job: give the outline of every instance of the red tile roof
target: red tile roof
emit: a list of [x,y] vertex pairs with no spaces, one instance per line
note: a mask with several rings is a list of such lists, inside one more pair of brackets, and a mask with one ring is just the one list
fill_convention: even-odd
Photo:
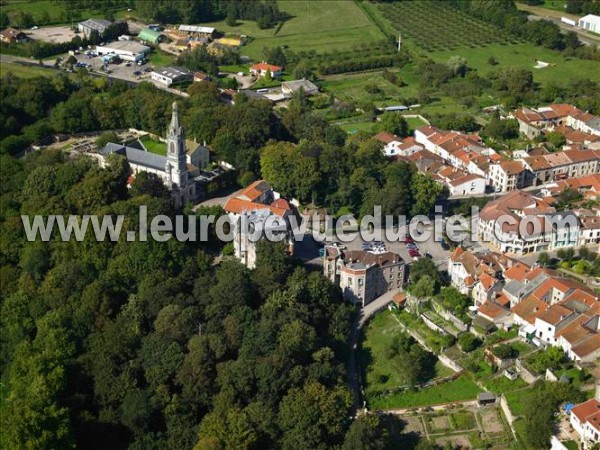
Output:
[[261,62],[253,65],[249,68],[252,70],[261,71],[268,71],[275,72],[283,70],[283,67],[278,66],[269,64],[265,62]]
[[587,419],[599,413],[600,411],[600,401],[594,398],[575,406],[571,410],[571,414],[575,415],[581,423],[586,423]]

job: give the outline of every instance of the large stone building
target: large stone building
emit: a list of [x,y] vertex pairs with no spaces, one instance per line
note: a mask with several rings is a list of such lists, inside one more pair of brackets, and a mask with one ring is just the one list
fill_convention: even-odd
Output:
[[142,171],[155,174],[162,179],[167,188],[171,190],[173,202],[177,207],[196,199],[196,185],[188,170],[186,143],[184,131],[179,122],[178,109],[177,103],[174,101],[173,105],[171,122],[167,132],[167,155],[164,156],[146,151],[143,147],[109,143],[99,150],[97,154],[100,160],[100,164],[104,165],[105,157],[112,153],[120,154],[126,158],[134,175]]
[[293,213],[289,203],[276,192],[272,188],[268,183],[262,180],[258,180],[241,191],[235,196],[228,199],[224,206],[224,210],[228,213],[232,224],[234,238],[233,243],[235,256],[246,266],[252,269],[256,267],[257,255],[257,243],[262,239],[266,238],[269,234],[277,240],[285,241],[287,253],[292,254],[294,245],[290,228],[289,217]]
[[338,247],[328,246],[324,257],[323,271],[325,276],[342,289],[344,297],[347,301],[363,306],[387,292],[402,289],[405,279],[405,263],[399,255],[391,252],[379,252],[354,250],[350,251],[344,251]]

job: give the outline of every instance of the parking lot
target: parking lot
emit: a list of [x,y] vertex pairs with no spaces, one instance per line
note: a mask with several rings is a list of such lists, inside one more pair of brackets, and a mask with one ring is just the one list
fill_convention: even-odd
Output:
[[106,65],[107,72],[102,70],[104,63],[101,57],[89,55],[85,55],[83,52],[75,56],[78,62],[78,63],[91,65],[91,71],[101,74],[107,74],[112,77],[134,82],[147,81],[151,81],[150,77],[150,73],[154,68],[148,64],[140,66],[133,62],[123,61],[119,63],[111,63]]
[[[411,256],[408,243],[401,242],[399,239],[386,239],[386,234],[384,229],[381,236],[382,246],[372,246],[377,251],[383,249],[399,254],[407,264],[421,257],[430,257],[438,269],[442,271],[446,270],[448,261],[450,255],[450,251],[443,248],[441,244],[434,239],[433,232],[430,238],[421,242],[417,242],[422,238],[415,235],[414,246],[417,251],[419,256]],[[306,263],[313,265],[322,265],[322,258],[319,254],[319,250],[323,247],[323,243],[316,242],[311,234],[306,234],[301,242],[296,242],[294,254]],[[349,242],[339,242],[339,244],[344,246],[347,250],[361,250],[371,243],[365,241],[359,233],[345,233],[351,238]],[[424,227],[424,230],[432,231],[432,227]]]
[[31,39],[54,43],[62,43],[71,41],[77,34],[70,27],[66,26],[57,26],[55,27],[41,27],[37,29],[33,30],[27,30],[26,33]]

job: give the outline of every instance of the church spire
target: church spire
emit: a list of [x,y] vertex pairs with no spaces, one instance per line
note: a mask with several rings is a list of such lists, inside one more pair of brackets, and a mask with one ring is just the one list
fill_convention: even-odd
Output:
[[178,110],[178,105],[176,101],[174,101],[172,105],[172,117],[170,127],[170,132],[177,133],[180,127],[179,123]]

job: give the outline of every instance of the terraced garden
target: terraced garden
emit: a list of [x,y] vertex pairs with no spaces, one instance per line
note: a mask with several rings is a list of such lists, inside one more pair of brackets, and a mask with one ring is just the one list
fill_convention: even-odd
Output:
[[476,48],[492,44],[514,44],[519,42],[517,38],[509,35],[499,28],[468,16],[450,7],[445,6],[440,2],[429,0],[415,0],[381,4],[379,7],[396,32],[402,35],[402,39],[407,39],[427,51],[441,51],[459,48]]

